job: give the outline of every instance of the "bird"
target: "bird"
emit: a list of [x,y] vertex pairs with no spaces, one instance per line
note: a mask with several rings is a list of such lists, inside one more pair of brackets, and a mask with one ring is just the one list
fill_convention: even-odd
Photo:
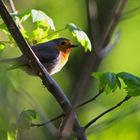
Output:
[[[44,66],[50,75],[52,75],[60,71],[66,63],[68,60],[70,53],[73,47],[74,48],[78,46],[76,45],[74,45],[69,39],[61,37],[62,38],[57,38],[46,42],[34,45],[32,47],[33,52],[34,52],[40,61]],[[13,65],[9,67],[8,66],[7,70],[12,70],[18,68],[22,69],[23,70],[30,75],[35,76],[37,75],[34,70],[29,60],[25,55],[21,55],[21,56],[15,58],[11,58],[5,59],[0,60],[0,62],[9,63]]]

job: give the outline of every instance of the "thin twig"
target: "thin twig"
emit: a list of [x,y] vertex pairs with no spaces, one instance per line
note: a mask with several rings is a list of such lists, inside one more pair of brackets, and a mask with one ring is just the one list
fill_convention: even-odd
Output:
[[125,9],[126,3],[129,1],[127,0],[120,0],[120,1],[117,8],[115,10],[112,15],[112,18],[104,34],[103,35],[102,40],[100,44],[100,48],[102,49],[104,47],[105,43],[109,36],[112,36],[114,30],[117,25],[118,24],[123,13],[124,7]]
[[85,101],[82,103],[76,106],[74,109],[75,110],[85,105],[86,105],[91,102],[95,100],[96,98],[97,100],[97,96],[98,97],[103,93],[104,89],[103,89],[99,91],[95,96],[90,99],[89,99],[86,101]]
[[59,119],[65,116],[65,114],[60,114],[60,115],[44,123],[37,124],[33,123],[31,123],[31,127],[39,127],[44,126]]
[[[97,97],[98,97],[102,94],[104,90],[103,89],[99,91],[95,96],[91,98],[86,101],[85,101],[82,103],[76,106],[73,110],[75,111],[80,108],[84,106],[97,99]],[[57,117],[55,117],[48,121],[43,123],[37,124],[33,123],[32,122],[31,127],[40,127],[48,124],[59,119],[66,116],[64,115],[66,114],[62,114],[58,115]]]
[[93,119],[84,126],[84,128],[85,130],[91,126],[93,124],[99,119],[108,113],[112,111],[120,106],[125,102],[129,100],[131,97],[130,96],[126,96],[125,98],[116,105],[112,107],[109,109],[108,109]]
[[[76,79],[75,80],[79,79],[76,82],[76,85],[74,85],[73,94],[74,95],[73,102],[74,106],[78,102],[83,98],[85,97],[85,93],[87,93],[89,89],[89,88],[93,82],[94,79],[90,76],[92,72],[93,72],[97,71],[99,66],[103,59],[104,58],[99,55],[98,55],[100,51],[106,47],[107,47],[108,41],[108,37],[112,35],[111,33],[112,33],[119,22],[121,14],[118,15],[117,18],[113,15],[106,25],[102,33],[98,22],[99,22],[98,11],[95,10],[97,9],[92,8],[92,6],[96,6],[96,4],[98,8],[101,5],[97,5],[96,1],[97,0],[87,0],[87,9],[89,24],[89,26],[91,26],[89,31],[91,32],[90,34],[91,42],[92,40],[92,45],[95,45],[97,49],[96,50],[96,55],[94,50],[90,53],[85,54],[85,57],[83,61],[84,61],[80,67],[81,68],[82,66],[82,72],[80,73],[80,77]],[[113,7],[113,12],[110,13],[117,13],[114,11],[119,11],[115,9],[119,9],[121,10],[120,13],[123,13],[124,8],[127,3],[127,1],[124,2],[126,3],[123,3],[123,8],[119,8],[122,3],[124,0],[120,0],[118,6],[116,6],[116,3],[112,6],[117,8],[114,9]],[[116,22],[115,24],[111,24],[113,20],[115,22]],[[110,31],[107,31],[107,29],[110,29]],[[93,20],[94,22],[96,24],[93,24]],[[106,2],[108,1],[106,0],[105,0]],[[96,12],[97,14],[97,15],[95,14]],[[107,18],[105,17],[103,17],[103,18]],[[94,10],[94,14],[93,12]],[[102,20],[102,16],[101,18]],[[115,21],[114,19],[115,17]],[[93,41],[94,39],[94,43]],[[102,39],[103,38],[105,39]]]
[[121,17],[120,21],[123,21],[127,19],[132,17],[133,16],[137,14],[139,14],[140,6],[137,7],[132,9],[125,13],[123,17],[122,15],[122,19]]
[[99,55],[104,58],[107,54],[108,55],[109,52],[113,50],[112,49],[116,46],[120,39],[120,33],[119,32],[115,33],[115,34],[112,39],[107,45],[107,46],[100,51]]
[[[2,1],[3,0],[0,0],[0,14],[6,25],[9,31],[16,42],[18,46],[23,54],[24,55],[30,60],[33,67],[36,73],[37,74],[39,75],[42,81],[46,87],[54,97],[61,107],[66,115],[70,113],[72,110],[72,106],[70,102],[62,90],[52,78],[49,74],[45,68],[41,63],[35,54],[30,46],[24,39],[21,33],[17,27],[14,21],[10,15]],[[82,127],[81,127],[76,115],[73,111],[72,114],[72,116],[74,124],[73,123],[73,128],[72,126],[76,138],[78,139],[76,140],[87,140],[87,139]]]
[[136,12],[139,10],[140,10],[140,6],[136,7],[126,12],[125,12],[124,16],[127,16]]
[[56,31],[49,34],[48,33],[48,37],[52,36],[53,35],[63,31],[67,29],[65,28],[57,30]]
[[[82,73],[80,73],[80,78],[76,78],[79,79],[76,83],[77,83],[76,86],[74,84],[74,91],[73,95],[74,95],[73,103],[74,105],[82,99],[80,98],[84,98],[85,94],[86,93],[87,93],[91,84],[94,79],[90,76],[92,72],[96,71],[98,68],[103,59],[103,57],[101,57],[98,55],[101,50],[106,47],[109,41],[110,41],[110,36],[111,38],[112,34],[119,22],[125,6],[127,4],[127,0],[119,0],[119,2],[118,3],[114,1],[114,3],[111,9],[113,9],[111,13],[115,13],[113,15],[108,17],[109,19],[103,31],[104,32],[101,32],[103,28],[100,27],[98,23],[101,22],[102,17],[99,20],[98,13],[96,17],[94,16],[93,15],[93,10],[96,11],[94,8],[90,9],[92,3],[94,2],[93,7],[96,3],[96,0],[87,0],[87,5],[88,14],[90,29],[92,29],[90,34],[91,35],[90,37],[92,41],[92,46],[93,45],[95,45],[97,49],[96,50],[96,54],[94,50],[90,53],[87,53],[85,59],[84,57],[84,62],[82,66],[80,68],[82,67]],[[95,23],[93,27],[93,20],[94,22]],[[98,33],[98,35],[96,34],[94,33]],[[99,7],[99,5],[96,6]],[[95,41],[94,38],[96,39]],[[104,18],[106,18],[105,16]],[[94,37],[95,35],[96,37]],[[94,41],[93,43],[93,39]],[[92,59],[92,63],[91,61]],[[107,0],[106,1],[107,3]],[[107,14],[108,16],[108,13]]]
[[134,115],[134,114],[139,112],[140,111],[140,107],[137,105],[134,106],[136,107],[132,107],[134,108],[130,110],[129,108],[127,112],[121,112],[114,117],[99,123],[90,128],[90,130],[88,130],[87,134],[89,135],[94,132],[94,134],[101,133],[99,132],[104,132],[104,130],[110,127],[112,127],[110,126],[114,123],[116,123],[126,118],[127,117],[131,116],[129,115]]
[[13,0],[9,0],[11,10],[12,14],[17,14],[17,12],[15,6],[13,2]]
[[16,17],[15,20],[16,23],[19,29],[24,29],[20,22],[20,20],[18,16],[17,18],[18,12],[15,7],[13,0],[9,0],[9,4],[11,9],[11,11],[10,15],[14,17]]

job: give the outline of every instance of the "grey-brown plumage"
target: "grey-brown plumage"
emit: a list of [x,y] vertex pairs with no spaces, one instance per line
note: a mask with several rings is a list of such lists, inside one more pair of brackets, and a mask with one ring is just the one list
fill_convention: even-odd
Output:
[[[35,45],[32,48],[34,52],[37,56],[41,62],[45,67],[47,70],[51,75],[61,70],[62,67],[64,66],[68,59],[70,51],[72,47],[75,47],[75,45],[72,45],[71,41],[65,38],[58,38],[47,42]],[[8,59],[0,60],[0,62],[3,62],[8,63],[6,62],[13,64],[7,69],[9,70],[17,68],[20,68],[27,72],[28,74],[32,75],[36,75],[31,65],[29,60],[23,55],[20,56],[20,57]]]

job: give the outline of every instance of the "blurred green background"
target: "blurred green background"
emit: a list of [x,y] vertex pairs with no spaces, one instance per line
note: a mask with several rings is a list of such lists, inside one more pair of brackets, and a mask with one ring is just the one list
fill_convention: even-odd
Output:
[[[0,64],[0,139],[5,140],[7,131],[11,130],[11,124],[15,123],[19,116],[22,111],[26,109],[33,109],[38,113],[38,118],[33,122],[42,122],[55,116],[62,112],[60,108],[54,99],[43,86],[40,79],[36,77],[32,77],[28,75],[22,71],[18,70],[9,71],[7,72],[5,71],[6,65]],[[112,50],[103,60],[99,68],[99,71],[122,72],[122,71],[129,72],[133,74],[140,75],[140,62],[139,58],[140,48],[140,16],[139,11],[127,19],[121,20],[115,31],[120,34],[120,39],[118,43]],[[121,107],[109,114],[105,116],[94,125],[88,129],[87,133],[89,140],[106,140],[110,139],[117,140],[136,140],[140,139],[140,124],[139,101],[140,97],[135,97],[137,98],[133,98]],[[82,28],[89,35],[89,27],[87,13],[87,0],[68,0],[70,1],[62,0],[61,1],[55,0],[42,0],[38,1],[32,0],[28,1],[22,0],[14,0],[15,5],[17,9],[20,13],[28,11],[31,9],[36,9],[41,10],[49,15],[53,19],[57,29],[62,29],[66,24],[71,22]],[[81,71],[80,67],[83,62],[84,58],[84,50],[80,47],[77,49],[73,50],[68,62],[62,71],[53,76],[65,93],[71,100],[72,94],[71,89],[74,89],[76,75],[80,75]],[[84,107],[78,111],[78,115],[81,123],[83,126],[85,124],[95,116],[104,110],[112,106],[119,101],[125,96],[125,91],[118,90],[115,94],[103,95],[98,99],[94,102]],[[54,139],[53,134],[55,130],[52,126],[48,126],[52,129],[50,131],[45,127],[36,128],[32,128],[26,131],[20,137],[21,140],[37,140],[39,139],[44,140],[48,139],[49,140]],[[18,48],[12,48],[6,47],[4,51],[0,53],[1,58],[13,57],[18,56],[21,54]],[[140,1],[136,0],[129,0],[125,10],[124,15],[128,11],[136,7],[140,6]],[[93,84],[90,88],[89,93],[86,93],[88,98],[94,95],[98,88]],[[61,32],[61,36],[67,37],[74,41],[71,35],[67,31]],[[24,27],[30,30],[32,29],[32,24],[27,23]],[[54,124],[57,126],[59,125],[59,121]],[[2,38],[2,33],[0,35]]]

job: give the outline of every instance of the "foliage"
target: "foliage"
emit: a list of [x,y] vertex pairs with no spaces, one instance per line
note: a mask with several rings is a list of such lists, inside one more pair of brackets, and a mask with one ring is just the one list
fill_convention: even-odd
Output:
[[129,73],[123,72],[119,73],[118,72],[117,76],[122,79],[126,86],[125,89],[126,90],[128,95],[131,96],[139,96],[140,94],[140,78]]
[[84,47],[85,51],[91,51],[92,49],[91,43],[88,37],[85,33],[86,32],[84,32],[74,24],[72,23],[70,23],[66,25],[66,28],[70,29],[69,30],[79,43]]
[[17,129],[29,129],[31,127],[32,119],[35,119],[36,117],[36,112],[33,110],[29,110],[31,109],[22,111],[18,119],[17,124]]
[[[103,62],[101,68],[106,71],[112,71],[112,72],[93,74],[98,77],[102,84],[98,86],[100,89],[105,87],[105,92],[112,96],[112,92],[115,92],[118,88],[122,89],[124,88],[129,96],[139,96],[139,77],[133,75],[129,73],[123,73],[125,72],[115,74],[114,71],[127,71],[139,74],[139,58],[138,60],[139,52],[139,18],[139,13],[137,15],[126,21],[120,22],[120,25],[118,27],[121,34],[121,38],[119,44]],[[139,114],[130,113],[133,115],[127,118],[123,117],[120,117],[119,121],[110,129],[111,123],[105,124],[107,125],[105,129],[101,126],[97,125],[98,129],[92,130],[91,135],[89,133],[89,140],[110,139],[122,139],[122,137],[127,140],[132,139],[136,140],[139,139]],[[78,13],[83,16],[85,12],[84,7],[81,6],[82,10],[76,5],[81,5],[75,1],[71,2],[70,9],[66,4],[70,1],[59,1],[59,7],[57,1],[55,0],[52,2],[48,2],[46,7],[45,1],[41,6],[41,2],[36,4],[38,9],[48,9],[45,11],[54,18],[57,26],[60,24],[62,25],[66,23],[67,17],[69,17],[70,21],[77,23],[86,30],[87,26],[85,23],[83,18],[79,18]],[[53,116],[60,112],[56,105],[51,106],[50,110],[50,103],[51,97],[48,96],[44,98],[44,94],[37,94],[47,92],[41,88],[39,89],[40,85],[34,78],[30,78],[26,79],[24,74],[21,74],[17,79],[16,75],[19,75],[19,72],[10,73],[10,75],[13,80],[12,82],[18,87],[19,87],[18,83],[28,89],[31,95],[41,101],[41,103],[45,109],[45,113],[51,114],[53,108]],[[54,38],[59,37],[58,32],[51,29],[45,33],[44,27],[40,26],[38,22],[32,22],[36,27],[33,32],[29,32],[23,28],[21,31],[26,39],[30,42],[31,45],[42,42],[47,41]],[[85,122],[91,117],[91,113],[94,109],[94,113],[99,112],[101,108],[105,109],[105,103],[108,105],[112,105],[110,99],[109,101],[110,96],[107,96],[107,99],[103,98],[97,102],[99,103],[94,105],[96,106],[93,110],[93,105],[89,105],[85,112],[79,112],[79,117]],[[11,36],[7,30],[4,23],[1,23],[0,26],[2,33],[6,35],[6,40],[0,40],[0,51],[2,51],[8,46],[16,46]],[[68,70],[67,69],[60,73],[60,77],[58,73],[56,80],[57,79],[60,85],[62,81],[62,87],[66,89],[67,93],[69,92],[71,79],[72,76],[69,78]],[[34,128],[30,133],[34,139],[39,139],[35,136],[39,135],[42,140],[49,137],[48,133],[45,127],[44,131],[39,134],[40,128],[36,132]],[[15,106],[14,111],[17,109],[21,110],[21,106],[25,106],[31,102],[34,104],[32,98],[30,102],[25,101],[26,103],[20,101],[26,100],[24,98],[25,94],[22,94],[22,97],[16,95],[15,101],[16,100],[20,100],[19,103],[15,102],[18,106]],[[32,11],[17,15],[17,18],[19,18],[21,23],[25,23],[27,19],[32,19],[31,12]],[[124,111],[131,109],[128,107],[136,107],[137,103],[137,98],[134,102],[130,102],[121,110],[117,111],[117,116],[119,114],[123,115]],[[1,105],[3,101],[5,106],[0,108],[4,109],[6,116],[10,118],[9,121],[13,117],[12,113],[9,115],[7,115],[6,108],[12,108],[9,103],[2,98],[2,95],[0,95],[1,99]],[[139,4],[139,2],[135,0],[128,3],[130,3],[126,10],[133,9],[133,7],[137,7]],[[5,91],[1,90],[0,94],[3,93],[3,96],[8,96],[8,98],[12,96],[11,100],[14,100],[14,99],[13,94],[5,94]],[[24,2],[21,1],[19,9],[25,11],[25,7],[22,6]],[[0,120],[4,122],[2,126],[0,121],[1,128],[6,125],[3,118],[7,118],[5,116]],[[116,95],[114,96],[116,100],[124,94]],[[9,131],[8,134],[8,140],[13,137]],[[92,95],[94,90],[92,87],[93,90],[90,90],[88,94]],[[34,6],[30,0],[27,4]],[[65,85],[66,81],[70,81],[67,87]],[[125,118],[125,120],[119,123],[121,118]],[[60,3],[66,8],[61,9]],[[14,118],[16,118],[18,114],[14,113]],[[114,115],[110,114],[110,117],[113,119]],[[79,62],[81,63],[84,61],[81,61],[82,57],[81,57]],[[60,80],[62,77],[63,76],[64,81]],[[73,18],[77,17],[77,21]],[[31,85],[29,89],[27,85]],[[2,83],[4,78],[2,78],[1,83]],[[105,13],[104,10],[100,9],[101,10]],[[60,16],[62,21],[60,22]],[[74,69],[75,66],[70,69]],[[129,126],[131,121],[131,127]],[[6,87],[7,91],[9,89]],[[3,136],[0,134],[1,138]],[[99,76],[102,75],[102,78]],[[19,22],[17,19],[17,23]],[[27,125],[31,123],[27,123]],[[103,78],[105,81],[104,83]],[[102,19],[102,17],[99,18]],[[0,74],[3,75],[3,73]]]
[[99,89],[105,89],[103,90],[107,93],[115,92],[116,89],[119,88],[121,89],[122,85],[121,81],[119,80],[121,80],[125,83],[125,87],[124,88],[126,91],[129,97],[130,96],[139,96],[140,94],[140,78],[136,76],[126,72],[117,73],[117,74],[109,72],[102,73],[100,72],[95,72],[97,73],[93,73],[93,76],[99,79],[100,83],[99,84]]
[[[31,45],[32,45],[43,42],[53,39],[57,38],[59,37],[58,30],[57,32],[53,21],[48,15],[43,12],[39,10],[32,9],[30,12],[23,14],[15,16],[15,20],[18,26],[19,24],[20,28],[20,29],[23,35]],[[67,24],[65,29],[62,30],[68,29],[74,38],[76,38],[77,42],[79,42],[82,47],[84,47],[86,53],[87,50],[91,51],[91,44],[89,39],[85,32],[83,31],[78,27],[72,23],[68,23],[70,24]],[[4,23],[1,23],[0,26],[0,30],[1,30],[7,35],[8,35],[9,40],[5,42],[1,41],[0,40],[1,45],[0,47],[2,51],[3,48],[4,50],[4,45],[5,47],[7,43],[11,46],[10,44],[13,43],[14,45],[14,42],[11,35],[9,33]],[[32,23],[36,25],[36,27],[31,33],[29,32],[25,29],[20,24],[25,22],[25,21],[29,19],[30,18],[32,19]],[[51,34],[48,33],[52,32],[51,33]]]

